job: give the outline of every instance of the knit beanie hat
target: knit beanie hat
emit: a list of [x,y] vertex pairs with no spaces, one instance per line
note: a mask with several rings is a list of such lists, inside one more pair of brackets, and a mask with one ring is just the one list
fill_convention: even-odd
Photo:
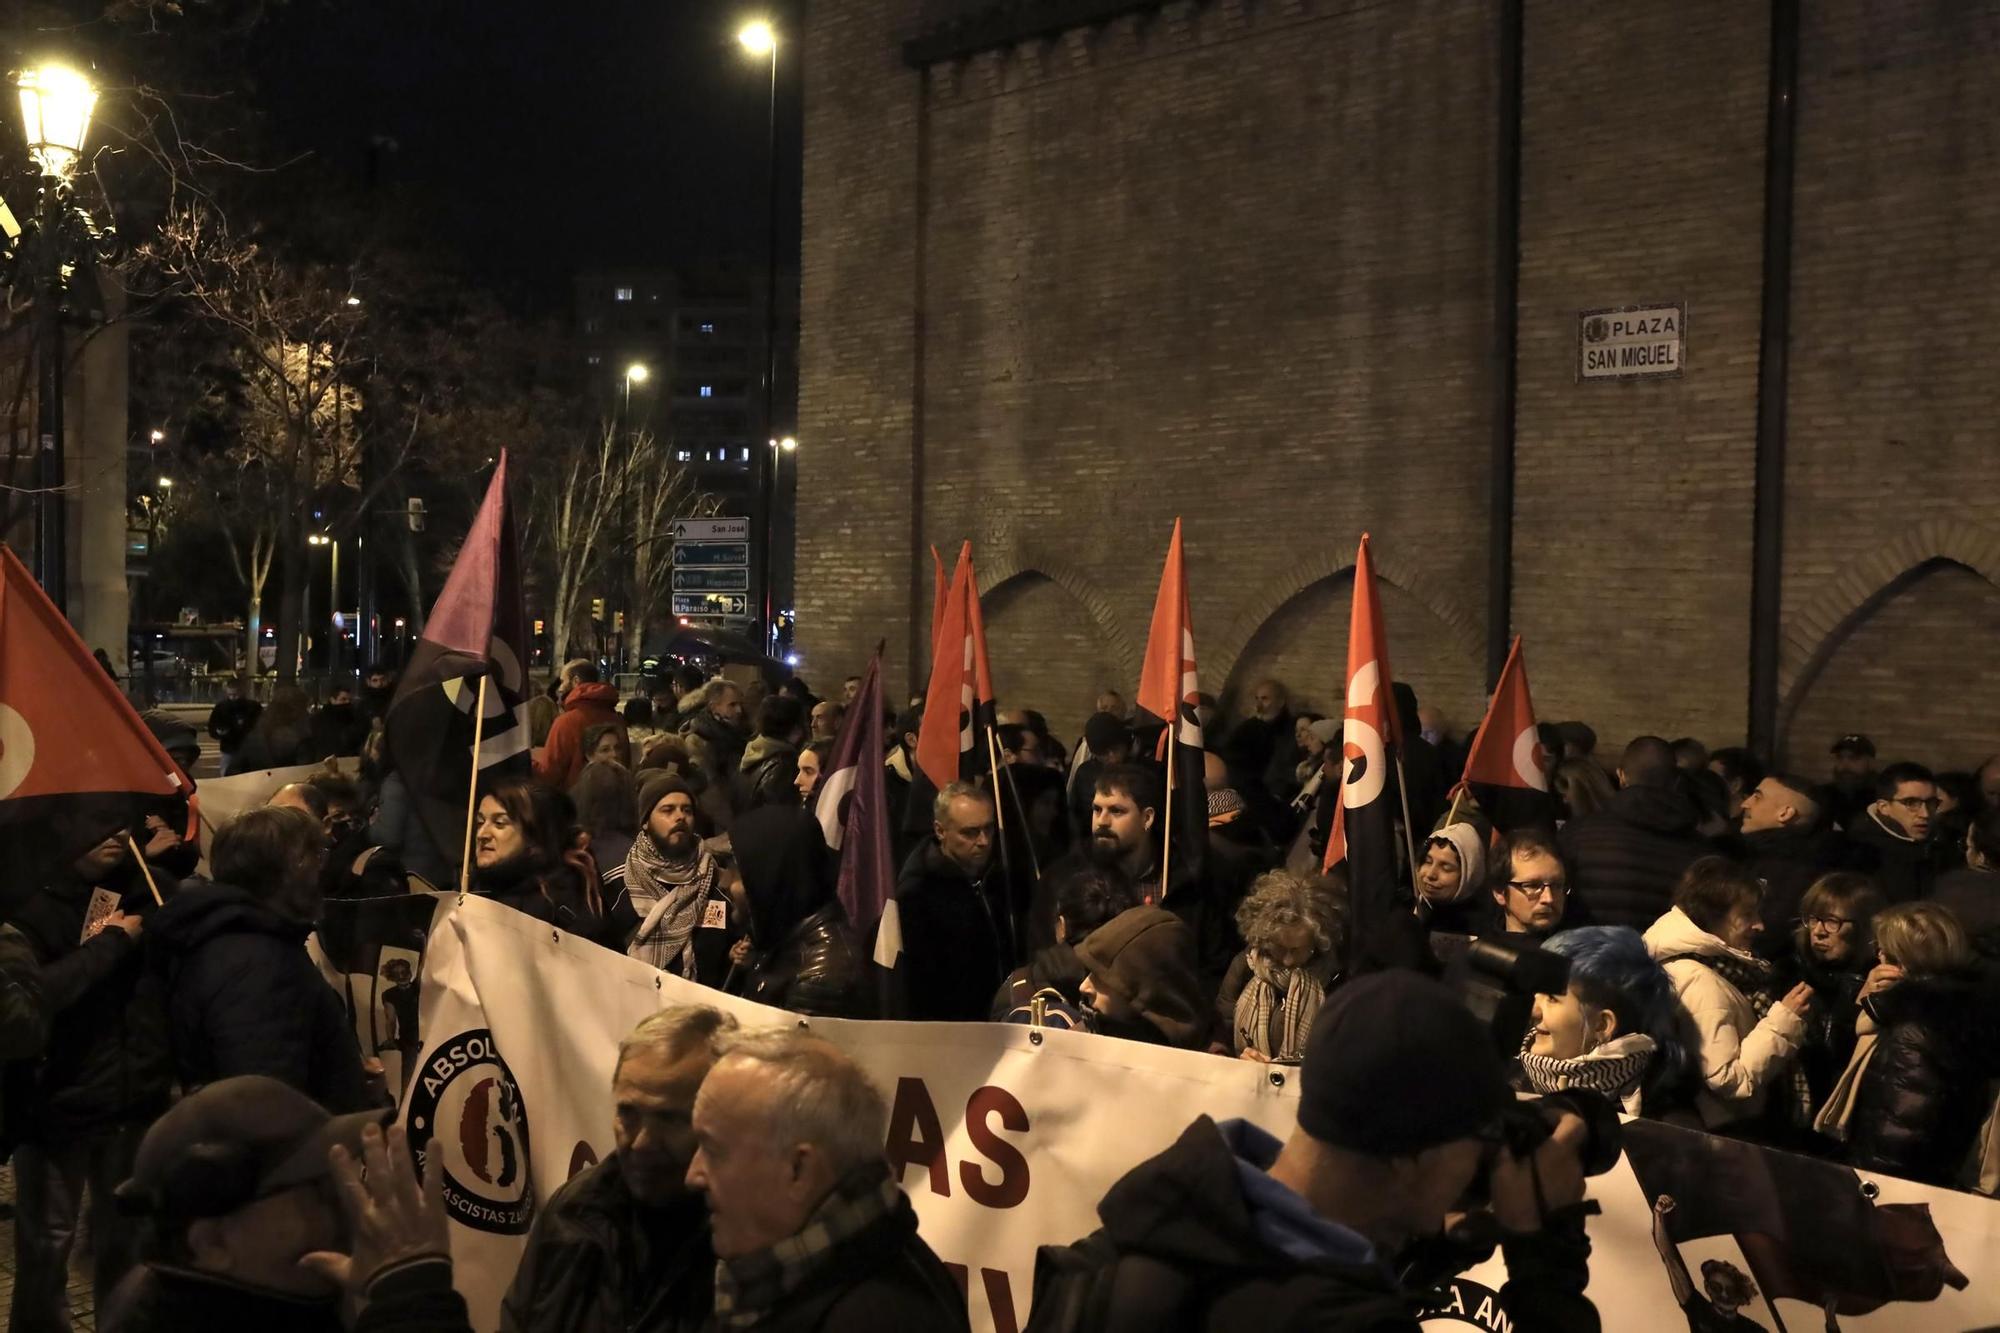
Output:
[[1449,988],[1417,973],[1393,969],[1352,980],[1329,995],[1314,1020],[1303,1062],[1298,1124],[1311,1137],[1331,1145],[1379,1158],[1408,1156],[1487,1129],[1510,1096],[1501,1061],[1487,1030]]
[[640,825],[645,826],[655,808],[667,795],[678,793],[687,795],[692,803],[697,794],[689,783],[679,774],[664,769],[642,770],[638,788],[637,812]]
[[1449,901],[1464,901],[1474,896],[1484,882],[1485,874],[1485,842],[1478,828],[1470,823],[1460,822],[1442,826],[1429,836],[1433,839],[1441,839],[1449,843],[1457,853],[1461,870],[1458,892]]
[[1316,720],[1308,724],[1308,732],[1324,745],[1331,746],[1340,740],[1344,724],[1342,719],[1329,717]]
[[1132,1006],[1174,1046],[1191,1046],[1200,1034],[1201,988],[1196,972],[1196,950],[1192,933],[1176,914],[1157,906],[1138,906],[1125,911],[1090,933],[1074,950],[1090,974],[1093,985]]

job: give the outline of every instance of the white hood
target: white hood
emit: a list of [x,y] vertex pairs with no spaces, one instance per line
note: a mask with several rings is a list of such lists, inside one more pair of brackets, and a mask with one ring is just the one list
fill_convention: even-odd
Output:
[[1656,959],[1692,954],[1705,957],[1729,956],[1756,965],[1753,956],[1746,952],[1732,948],[1719,938],[1701,929],[1677,906],[1660,917],[1644,934],[1643,939],[1650,955]]

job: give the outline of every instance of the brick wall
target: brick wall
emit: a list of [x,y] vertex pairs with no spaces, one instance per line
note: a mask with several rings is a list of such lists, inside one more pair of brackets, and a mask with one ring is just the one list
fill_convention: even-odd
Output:
[[[921,28],[924,0],[821,0],[809,15],[807,168],[799,578],[800,638],[814,676],[844,674],[887,634],[895,685],[922,671],[931,543],[976,542],[1002,693],[1070,725],[1108,671],[1130,690],[1172,519],[1184,515],[1198,650],[1206,686],[1226,697],[1267,672],[1325,703],[1344,664],[1347,570],[1360,531],[1375,533],[1398,671],[1466,725],[1482,705],[1496,133],[1496,6],[1477,0],[1187,0],[1055,39],[909,71],[898,44]],[[1527,0],[1514,610],[1543,714],[1591,719],[1609,747],[1644,729],[1736,742],[1745,732],[1769,11],[1737,0],[1638,0],[1615,7]],[[1788,718],[1862,714],[1851,650],[1913,672],[1939,655],[1934,632],[1979,603],[1970,586],[1928,579],[1874,611],[1874,593],[1939,554],[1991,580],[2000,574],[1999,232],[2000,2],[1830,0],[1804,7],[1782,685]],[[1577,312],[1656,300],[1687,302],[1687,372],[1671,382],[1576,383]],[[1968,723],[1943,710],[1909,734],[1934,750]],[[1874,644],[1850,622],[1858,609],[1908,631]]]
[[1786,684],[1800,710],[1795,749],[1799,763],[1822,763],[1824,747],[1842,730],[1862,729],[1921,758],[2000,750],[2000,688],[1991,672],[1964,676],[1969,664],[2000,660],[2000,634],[1965,574],[1936,574],[1893,598],[1877,613],[1882,622],[1846,634],[1843,621],[1870,597],[1923,562],[1944,555],[2000,579],[2000,213],[2000,4],[1911,0],[1897,5],[1806,5],[1802,39],[1784,603]]

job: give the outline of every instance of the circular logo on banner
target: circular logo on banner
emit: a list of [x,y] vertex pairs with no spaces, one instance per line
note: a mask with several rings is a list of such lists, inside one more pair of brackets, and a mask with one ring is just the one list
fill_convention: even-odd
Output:
[[15,709],[0,703],[0,799],[10,795],[25,781],[34,764],[36,750],[34,733],[25,718]]
[[461,1033],[433,1049],[412,1090],[408,1110],[408,1133],[415,1144],[434,1138],[439,1142],[444,1204],[453,1218],[472,1229],[506,1235],[526,1234],[533,1219],[533,1197],[529,1182],[529,1137],[527,1119],[517,1083],[498,1052],[489,1029]]
[[1460,1277],[1439,1289],[1418,1316],[1420,1327],[1426,1330],[1460,1329],[1468,1326],[1500,1333],[1513,1327],[1512,1321],[1501,1305],[1498,1293],[1482,1284]]
[[1540,742],[1537,730],[1532,726],[1522,730],[1514,744],[1512,756],[1517,775],[1530,787],[1543,791],[1547,791],[1547,755]]

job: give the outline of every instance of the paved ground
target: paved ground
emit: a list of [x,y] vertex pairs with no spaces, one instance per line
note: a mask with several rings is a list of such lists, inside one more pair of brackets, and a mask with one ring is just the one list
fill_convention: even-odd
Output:
[[[11,1307],[15,1274],[13,1241],[14,1227],[12,1204],[14,1192],[11,1168],[0,1168],[0,1201],[5,1201],[4,1218],[0,1218],[0,1308]],[[87,1272],[79,1262],[80,1255],[72,1254],[70,1297],[74,1328],[81,1333],[94,1333],[95,1325],[93,1297]]]

